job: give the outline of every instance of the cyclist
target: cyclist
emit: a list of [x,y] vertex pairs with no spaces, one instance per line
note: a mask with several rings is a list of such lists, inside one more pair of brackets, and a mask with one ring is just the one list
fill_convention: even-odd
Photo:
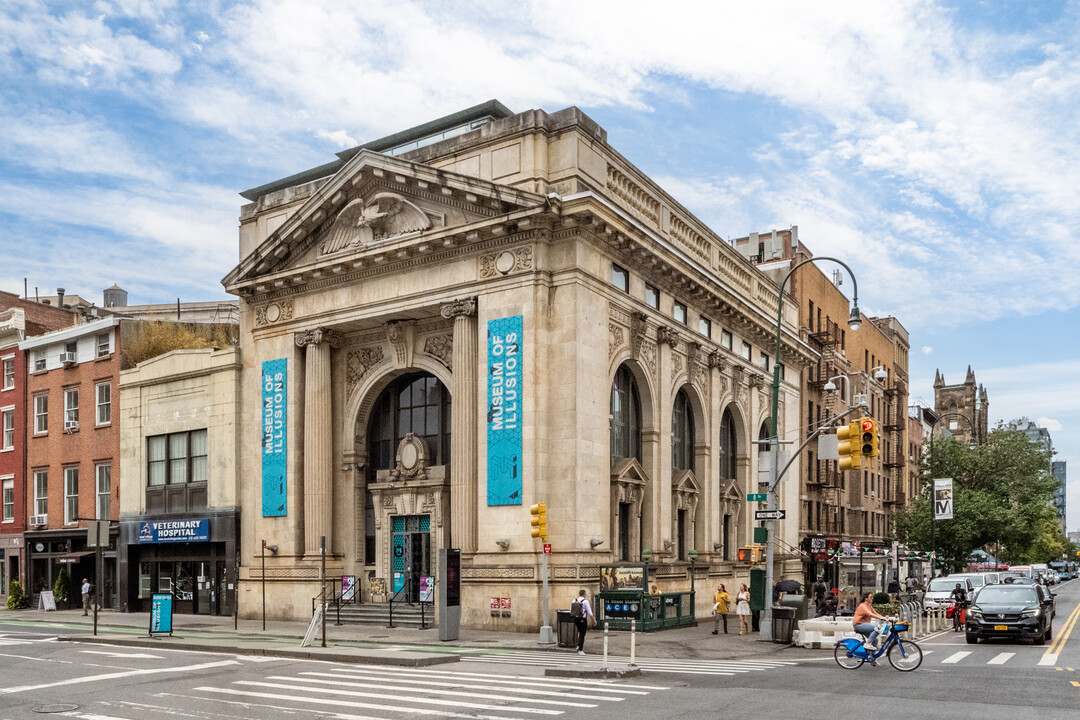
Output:
[[960,583],[956,583],[954,590],[950,593],[950,598],[954,604],[953,615],[954,632],[963,629],[962,620],[963,611],[967,606],[967,593]]
[[873,608],[872,600],[874,593],[870,592],[865,595],[863,602],[858,605],[853,616],[853,628],[856,633],[868,637],[863,646],[869,651],[877,650],[876,642],[879,635],[879,626],[871,621],[877,619],[887,621],[886,617],[876,612]]

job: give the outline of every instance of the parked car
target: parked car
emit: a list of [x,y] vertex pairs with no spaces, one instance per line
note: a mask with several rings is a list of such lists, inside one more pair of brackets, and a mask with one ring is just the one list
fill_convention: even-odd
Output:
[[1009,583],[986,587],[979,595],[968,611],[966,621],[966,639],[969,644],[976,644],[979,639],[996,638],[1030,639],[1038,646],[1052,639],[1052,596],[1043,585],[1022,583]]
[[1032,577],[1039,579],[1041,578],[1042,582],[1047,585],[1053,584],[1053,580],[1050,576],[1050,569],[1047,564],[1039,563],[1031,564]]
[[970,575],[956,575],[939,577],[931,580],[923,598],[923,610],[948,607],[950,604],[950,597],[958,582],[968,594],[969,599],[975,589],[970,577]]

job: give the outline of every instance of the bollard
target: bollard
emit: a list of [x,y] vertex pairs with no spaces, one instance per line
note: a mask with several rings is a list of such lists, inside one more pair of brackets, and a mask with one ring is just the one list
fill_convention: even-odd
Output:
[[631,622],[630,651],[630,660],[629,664],[631,668],[635,666],[636,638],[636,620],[632,619]]
[[608,647],[609,635],[608,637],[609,624],[607,620],[604,623],[603,658],[602,667],[601,669],[606,671],[608,668]]

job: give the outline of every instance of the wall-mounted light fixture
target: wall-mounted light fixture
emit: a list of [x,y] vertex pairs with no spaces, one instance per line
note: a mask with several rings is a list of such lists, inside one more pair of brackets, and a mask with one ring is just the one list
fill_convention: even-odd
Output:
[[663,544],[664,551],[669,550],[673,547],[675,543],[673,541],[669,540],[665,540],[664,539]]
[[603,544],[604,540],[597,538],[593,538],[589,541],[591,548],[595,548]]
[[721,551],[723,547],[722,543],[716,542],[714,544],[713,542],[713,547],[714,551]]
[[508,549],[510,545],[510,539],[496,539],[495,542],[500,548],[504,549]]

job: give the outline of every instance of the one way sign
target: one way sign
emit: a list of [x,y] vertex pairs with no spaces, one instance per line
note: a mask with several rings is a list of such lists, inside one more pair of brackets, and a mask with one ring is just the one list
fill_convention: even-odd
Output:
[[755,510],[755,520],[781,520],[786,518],[786,511],[782,509],[775,510]]

